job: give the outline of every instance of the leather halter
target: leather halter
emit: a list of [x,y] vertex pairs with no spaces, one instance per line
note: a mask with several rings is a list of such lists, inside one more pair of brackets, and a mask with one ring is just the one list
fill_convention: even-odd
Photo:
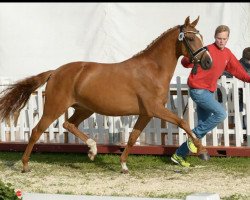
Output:
[[195,74],[197,73],[197,68],[199,63],[200,65],[201,61],[197,58],[197,54],[198,55],[204,51],[208,51],[207,47],[202,47],[197,50],[194,53],[190,45],[188,40],[186,39],[185,34],[188,33],[199,34],[199,31],[183,31],[183,26],[184,25],[180,26],[180,32],[178,38],[179,41],[183,41],[191,57],[191,62],[194,63],[194,66],[192,70],[192,73]]

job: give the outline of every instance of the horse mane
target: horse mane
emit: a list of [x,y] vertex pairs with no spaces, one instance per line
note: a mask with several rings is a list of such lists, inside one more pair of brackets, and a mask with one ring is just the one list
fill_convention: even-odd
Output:
[[178,27],[180,26],[178,24],[177,26],[170,28],[164,32],[155,39],[143,50],[139,52],[132,56],[132,58],[142,54],[148,50],[156,43],[167,34],[171,31],[177,28]]

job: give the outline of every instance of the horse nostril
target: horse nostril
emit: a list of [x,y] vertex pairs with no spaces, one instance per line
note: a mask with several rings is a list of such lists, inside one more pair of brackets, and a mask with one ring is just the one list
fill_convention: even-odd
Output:
[[211,68],[212,64],[212,61],[210,59],[206,58],[207,59],[203,59],[201,62],[201,63],[203,67],[203,69],[207,69],[206,70]]
[[209,68],[210,68],[212,63],[211,62],[208,58],[205,63],[206,67]]

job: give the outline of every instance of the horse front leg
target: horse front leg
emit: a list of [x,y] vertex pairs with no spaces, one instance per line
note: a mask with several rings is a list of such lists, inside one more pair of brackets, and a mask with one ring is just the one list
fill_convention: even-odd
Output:
[[206,160],[209,158],[207,150],[204,147],[201,142],[192,131],[189,125],[185,120],[180,118],[175,114],[163,106],[159,106],[157,110],[156,111],[154,116],[161,119],[174,124],[178,126],[184,130],[192,140],[194,144],[197,148],[197,153],[201,159]]
[[145,116],[139,116],[133,129],[129,137],[128,143],[127,144],[120,158],[120,161],[122,169],[121,172],[126,174],[127,172],[128,174],[128,168],[126,164],[129,153],[131,149],[135,143],[137,139],[141,133],[142,131],[146,126],[151,119],[151,117]]
[[93,114],[93,112],[79,107],[74,107],[75,109],[75,111],[73,115],[65,122],[64,121],[63,127],[73,134],[78,137],[85,143],[86,143],[89,148],[88,156],[92,162],[97,154],[97,148],[96,143],[93,139],[89,138],[86,134],[82,132],[77,128],[81,122],[88,118],[89,117]]
[[93,139],[89,138],[86,134],[80,131],[74,124],[67,121],[65,123],[64,121],[63,127],[70,132],[81,139],[84,143],[86,143],[89,148],[90,148],[88,154],[88,156],[92,162],[97,154],[97,148],[96,143]]

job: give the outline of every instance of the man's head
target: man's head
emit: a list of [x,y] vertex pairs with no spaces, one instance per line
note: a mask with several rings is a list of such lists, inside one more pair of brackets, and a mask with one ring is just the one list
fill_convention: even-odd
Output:
[[250,47],[248,47],[244,49],[242,53],[242,57],[245,63],[246,63],[250,64]]
[[230,30],[228,26],[224,25],[221,25],[216,28],[214,38],[215,38],[215,42],[218,48],[222,50],[224,49],[226,45],[229,38],[230,32]]
[[243,58],[249,61],[250,61],[250,47],[248,47],[244,49],[242,55]]

